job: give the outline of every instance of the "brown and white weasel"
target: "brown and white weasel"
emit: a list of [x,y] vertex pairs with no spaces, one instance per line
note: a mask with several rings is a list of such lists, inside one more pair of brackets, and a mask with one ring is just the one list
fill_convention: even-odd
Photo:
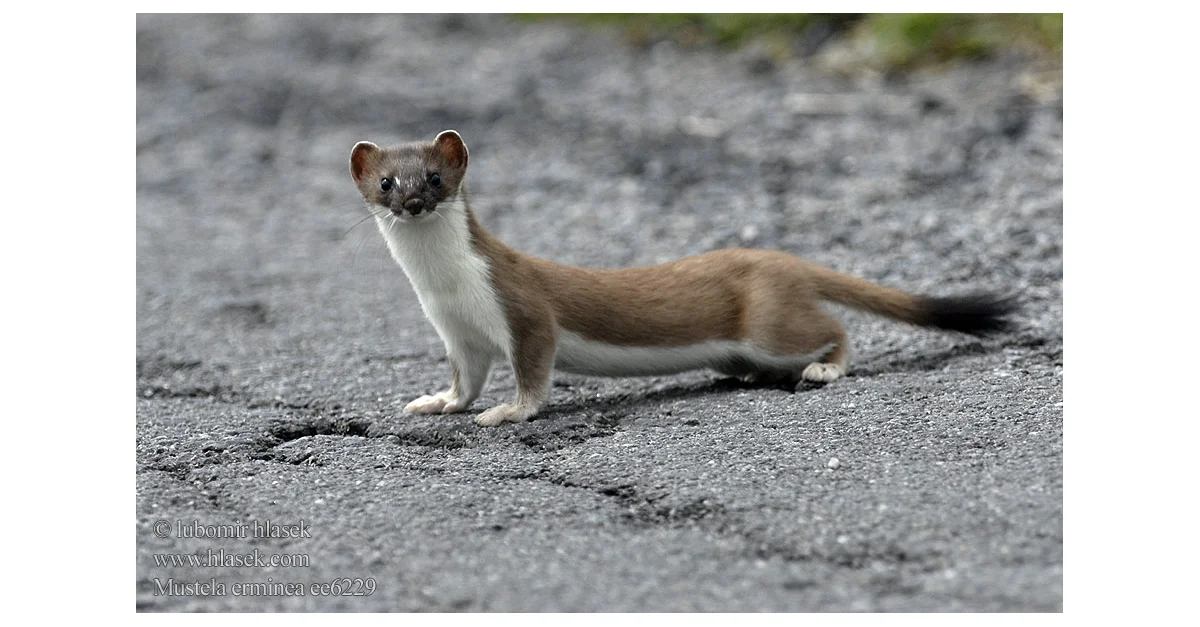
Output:
[[831,382],[846,372],[849,357],[846,331],[818,303],[828,300],[917,325],[974,333],[1000,329],[1013,301],[985,295],[950,298],[916,296],[851,277],[777,251],[737,249],[715,251],[651,267],[600,270],[569,267],[520,253],[498,240],[481,226],[469,206],[465,181],[469,152],[458,132],[446,130],[431,141],[383,148],[367,141],[354,145],[349,169],[394,258],[407,274],[423,309],[444,342],[453,369],[450,389],[411,401],[404,410],[413,413],[463,412],[478,398],[494,361],[504,359],[514,369],[517,388],[516,401],[487,409],[474,419],[482,427],[524,421],[537,413],[549,396],[552,369],[601,376],[657,375],[706,368],[729,375],[815,382]]

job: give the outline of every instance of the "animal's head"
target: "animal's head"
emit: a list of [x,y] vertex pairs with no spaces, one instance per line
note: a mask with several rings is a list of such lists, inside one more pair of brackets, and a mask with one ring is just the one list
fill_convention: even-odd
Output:
[[431,142],[419,142],[384,148],[367,141],[358,142],[352,150],[350,157],[350,174],[368,206],[389,210],[401,220],[424,219],[437,211],[439,207],[460,199],[468,162],[468,150],[460,135],[454,129],[440,132]]

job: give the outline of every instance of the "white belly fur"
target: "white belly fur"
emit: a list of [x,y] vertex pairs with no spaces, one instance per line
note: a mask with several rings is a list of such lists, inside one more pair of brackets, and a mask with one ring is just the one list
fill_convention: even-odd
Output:
[[711,341],[681,346],[621,346],[588,340],[573,332],[559,329],[555,367],[561,370],[578,374],[601,376],[642,376],[670,374],[691,370],[710,368],[720,370],[739,364],[748,364],[761,371],[793,371],[798,373],[808,364],[813,362],[830,347],[824,347],[815,353],[806,355],[776,356],[750,344],[728,340]]

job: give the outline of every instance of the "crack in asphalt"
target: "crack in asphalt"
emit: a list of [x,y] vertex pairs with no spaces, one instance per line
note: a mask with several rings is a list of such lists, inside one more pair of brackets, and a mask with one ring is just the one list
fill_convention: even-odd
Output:
[[[838,541],[832,549],[818,545],[808,549],[791,542],[772,537],[749,525],[741,515],[710,496],[675,499],[669,489],[661,488],[650,492],[632,483],[589,484],[542,472],[504,474],[500,479],[512,481],[534,480],[565,488],[583,490],[615,504],[619,512],[612,523],[643,530],[652,528],[693,529],[739,540],[744,544],[743,558],[763,561],[778,560],[790,563],[819,563],[839,568],[863,569],[869,566],[887,566],[922,572],[933,572],[946,567],[946,557],[937,551],[917,551],[891,544],[879,547]],[[919,591],[920,586],[897,587],[900,578],[885,579],[878,584],[881,590],[896,594],[907,594]],[[792,589],[801,589],[816,584],[794,580]]]

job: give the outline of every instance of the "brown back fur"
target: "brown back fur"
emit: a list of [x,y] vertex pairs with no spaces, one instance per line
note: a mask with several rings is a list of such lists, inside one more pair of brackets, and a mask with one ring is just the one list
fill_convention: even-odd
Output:
[[468,218],[475,247],[490,259],[497,287],[511,314],[519,319],[551,313],[558,326],[594,341],[627,346],[678,346],[713,340],[754,340],[783,335],[772,331],[772,326],[805,327],[805,317],[827,315],[817,307],[821,297],[910,322],[914,318],[914,297],[829,270],[779,251],[732,249],[714,251],[650,267],[619,269],[589,269],[566,266],[517,252],[484,230],[472,215]]

